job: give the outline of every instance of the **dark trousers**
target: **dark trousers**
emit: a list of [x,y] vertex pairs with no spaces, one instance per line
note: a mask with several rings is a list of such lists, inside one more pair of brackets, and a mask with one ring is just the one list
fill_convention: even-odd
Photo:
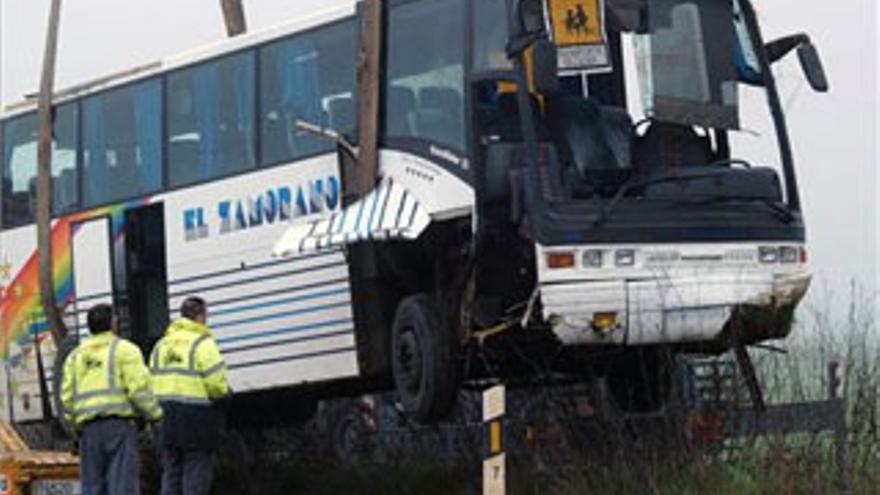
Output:
[[206,495],[210,493],[213,476],[212,451],[204,450],[188,450],[170,447],[162,447],[162,482],[161,495]]
[[82,493],[89,495],[138,495],[140,468],[136,425],[131,420],[112,418],[95,420],[86,425],[80,439],[80,452]]

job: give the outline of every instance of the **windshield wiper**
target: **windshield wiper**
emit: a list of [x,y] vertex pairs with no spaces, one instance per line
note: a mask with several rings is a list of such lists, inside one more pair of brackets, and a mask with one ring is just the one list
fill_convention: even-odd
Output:
[[593,228],[601,227],[607,220],[614,209],[625,196],[629,192],[635,188],[642,188],[651,185],[667,182],[676,182],[697,179],[717,177],[717,172],[709,173],[681,175],[667,175],[637,182],[637,176],[633,175],[625,182],[621,186],[610,200],[606,204],[593,222]]

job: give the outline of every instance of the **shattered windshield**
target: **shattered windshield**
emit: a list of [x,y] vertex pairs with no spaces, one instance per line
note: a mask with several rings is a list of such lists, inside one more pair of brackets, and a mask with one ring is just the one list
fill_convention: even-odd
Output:
[[[782,196],[777,173],[757,163],[755,167],[731,154],[732,131],[741,131],[741,94],[749,94],[741,85],[762,86],[763,74],[739,0],[583,0],[584,28],[578,29],[578,10],[570,8],[573,2],[551,0],[547,12],[548,36],[558,49],[558,66],[561,77],[559,90],[530,95],[538,142],[537,170],[545,201],[654,195],[665,199],[758,197],[775,202]],[[504,167],[509,154],[522,155],[516,143],[522,140],[519,104],[514,95],[515,86],[491,79],[480,83],[477,93],[478,133],[492,149],[487,154],[488,167]],[[478,28],[474,30],[474,70],[486,74],[508,67],[503,58],[502,30],[489,28],[492,19],[503,18],[503,0],[483,0],[474,11]],[[585,47],[610,54],[603,61],[578,51]],[[684,182],[703,185],[689,187]]]
[[634,36],[636,58],[642,101],[646,114],[660,121],[713,128],[736,129],[740,127],[737,84],[742,78],[740,73],[749,78],[756,77],[756,64],[751,44],[743,45],[748,39],[747,31],[741,22],[735,30],[734,13],[739,3],[728,0],[651,0],[648,9],[648,32]]

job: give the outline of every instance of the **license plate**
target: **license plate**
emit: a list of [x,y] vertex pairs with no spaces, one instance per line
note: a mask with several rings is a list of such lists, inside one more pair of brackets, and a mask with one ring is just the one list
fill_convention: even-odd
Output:
[[80,482],[79,480],[53,480],[37,480],[32,482],[30,493],[34,495],[83,495]]

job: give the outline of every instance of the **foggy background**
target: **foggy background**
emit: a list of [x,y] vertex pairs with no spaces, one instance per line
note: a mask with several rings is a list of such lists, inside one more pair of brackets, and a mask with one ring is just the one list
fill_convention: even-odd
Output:
[[[853,281],[872,299],[880,276],[877,251],[880,241],[877,159],[880,155],[877,90],[878,66],[876,29],[879,17],[875,0],[808,2],[801,0],[754,0],[760,15],[766,40],[801,31],[809,32],[823,57],[833,91],[826,95],[814,94],[805,83],[794,55],[775,66],[789,121],[807,223],[811,262],[816,276],[808,301],[808,305],[827,305],[829,293],[840,306],[848,300]],[[223,39],[226,35],[218,0],[64,0],[56,88],[61,88]],[[49,0],[0,0],[0,101],[5,105],[37,90]],[[779,161],[762,94],[747,93],[743,102],[743,125],[760,136],[746,134],[735,142],[738,154],[760,164],[762,158]],[[244,0],[249,30],[256,30],[282,23],[293,16],[346,3],[354,0]]]

